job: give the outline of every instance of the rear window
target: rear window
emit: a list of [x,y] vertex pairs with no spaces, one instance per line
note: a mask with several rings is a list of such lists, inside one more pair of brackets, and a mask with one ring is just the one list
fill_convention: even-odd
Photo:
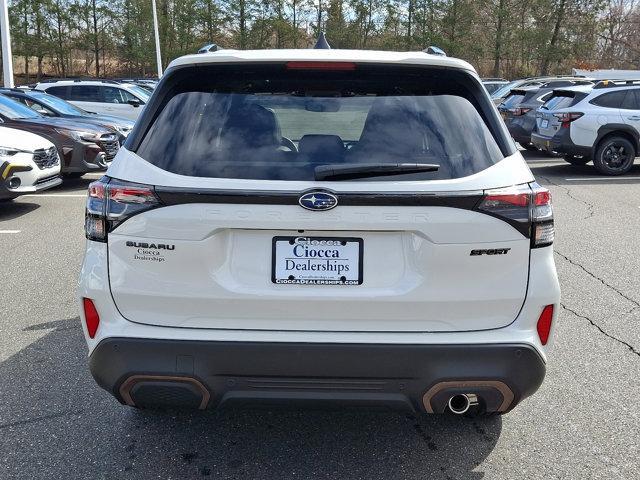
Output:
[[339,71],[288,69],[283,65],[192,67],[174,72],[164,80],[140,122],[144,137],[130,141],[132,149],[149,162],[172,173],[202,177],[277,180],[316,180],[316,168],[328,165],[423,163],[440,165],[438,171],[366,178],[380,181],[421,180],[462,177],[476,173],[502,160],[510,145],[501,135],[495,113],[481,85],[464,72],[409,67],[397,68],[358,65],[354,71]]
[[586,97],[587,93],[577,92],[554,92],[548,100],[544,103],[543,108],[550,110],[556,110],[558,109],[569,108],[576,104],[584,98]]
[[525,94],[524,92],[520,92],[516,93],[512,93],[507,96],[499,107],[503,108],[508,109],[514,108],[520,104],[524,100]]

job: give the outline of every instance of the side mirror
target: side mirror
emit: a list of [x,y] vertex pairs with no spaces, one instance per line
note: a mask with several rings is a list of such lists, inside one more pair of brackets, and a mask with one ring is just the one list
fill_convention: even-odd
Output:
[[132,100],[128,100],[127,103],[135,108],[141,107],[142,103],[139,99],[130,99]]

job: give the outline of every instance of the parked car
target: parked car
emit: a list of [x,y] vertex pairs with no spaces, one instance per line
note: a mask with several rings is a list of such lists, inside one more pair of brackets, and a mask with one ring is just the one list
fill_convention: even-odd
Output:
[[158,83],[158,80],[153,79],[141,78],[143,79],[137,78],[133,79],[120,79],[116,81],[123,83],[128,83],[136,85],[143,88],[151,93],[156,87]]
[[504,100],[511,90],[518,88],[525,88],[539,86],[555,81],[566,80],[572,80],[578,82],[584,82],[584,84],[592,84],[593,80],[586,77],[562,76],[547,76],[545,77],[535,77],[516,80],[500,88],[492,93],[491,96],[493,103],[497,106]]
[[[538,86],[534,86],[523,88],[513,89],[498,108],[513,139],[523,147],[528,150],[538,150],[531,142],[531,135],[536,124],[537,109],[551,96],[554,88],[570,86],[587,83],[582,80],[554,80]],[[592,84],[589,82],[587,88],[591,88]]]
[[109,80],[51,80],[36,84],[35,89],[45,91],[71,103],[85,110],[92,112],[126,118],[135,121],[150,98],[150,92],[136,85]]
[[90,171],[101,171],[105,170],[119,149],[119,144],[117,134],[114,130],[108,128],[81,122],[72,119],[44,117],[28,107],[5,96],[0,95],[0,120],[3,125],[16,129],[25,130],[43,136],[55,145],[61,160],[61,173],[66,176],[73,177],[78,177]]
[[559,310],[559,287],[553,260],[553,215],[548,191],[538,184],[507,132],[472,66],[461,60],[424,53],[309,49],[293,50],[228,51],[174,59],[131,135],[103,178],[89,186],[86,215],[87,246],[79,282],[79,303],[91,370],[96,382],[124,404],[139,407],[167,403],[206,409],[236,402],[297,400],[402,407],[425,413],[505,413],[536,390],[543,381],[553,322]]
[[510,83],[512,83],[507,80],[502,78],[485,78],[481,81],[489,94],[494,92],[501,87]]
[[206,44],[200,48],[197,52],[198,54],[202,54],[206,53],[213,52],[220,50],[220,48],[217,44],[213,43],[208,43],[210,44]]
[[0,126],[0,201],[7,201],[27,193],[33,193],[57,186],[62,182],[60,175],[60,162],[56,148],[50,141],[38,135],[24,131]]
[[628,172],[632,167],[640,149],[640,81],[618,82],[604,81],[598,83],[591,89],[584,87],[574,87],[555,90],[553,95],[538,111],[536,128],[531,137],[532,141],[538,148],[557,152],[563,155],[566,161],[574,165],[583,165],[592,160],[595,167],[602,175],[621,175]]
[[90,113],[68,102],[57,97],[38,90],[29,90],[18,88],[11,89],[7,88],[0,88],[0,94],[4,95],[23,104],[28,107],[45,116],[52,117],[59,117],[78,120],[85,123],[109,127],[118,132],[120,144],[122,144],[133,128],[135,122],[120,117]]

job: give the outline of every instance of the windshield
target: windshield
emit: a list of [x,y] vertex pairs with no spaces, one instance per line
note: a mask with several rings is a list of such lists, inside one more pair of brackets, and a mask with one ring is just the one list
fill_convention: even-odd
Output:
[[504,82],[497,83],[491,82],[483,82],[484,87],[485,87],[490,94],[494,92],[498,89],[505,85]]
[[514,81],[502,86],[493,92],[491,95],[492,98],[502,98],[508,94],[510,90],[514,88],[520,84],[522,82],[518,81]]
[[[481,85],[460,72],[443,82],[444,74],[428,75],[426,69],[415,69],[404,74],[381,68],[367,72],[281,71],[243,71],[238,67],[223,74],[201,75],[180,85],[190,91],[172,93],[142,141],[137,153],[160,168],[184,175],[226,178],[283,180],[314,180],[316,167],[329,165],[388,164],[408,163],[437,164],[438,170],[394,175],[393,180],[419,180],[460,177],[475,173],[501,160],[504,156],[476,104],[482,99],[486,104],[485,114],[495,114]],[[379,181],[390,180],[385,176],[379,176]]]
[[147,90],[139,86],[135,85],[131,85],[127,88],[132,92],[133,92],[145,103],[147,103],[150,97],[150,92]]
[[0,95],[0,114],[12,120],[19,119],[42,118],[41,115],[29,108],[19,103],[4,96]]
[[30,95],[32,99],[46,106],[50,107],[58,112],[63,114],[84,116],[88,114],[87,112],[55,96],[42,93],[31,93]]

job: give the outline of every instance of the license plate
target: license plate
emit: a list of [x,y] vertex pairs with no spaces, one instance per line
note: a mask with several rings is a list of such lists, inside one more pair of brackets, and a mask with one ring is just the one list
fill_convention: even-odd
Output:
[[272,282],[278,284],[319,285],[336,285],[345,286],[362,284],[363,240],[359,238],[333,237],[307,237],[302,235],[297,237],[289,236],[282,236],[274,237],[272,243]]
[[547,128],[549,123],[548,119],[543,119],[545,120],[542,120],[541,124],[541,128]]

